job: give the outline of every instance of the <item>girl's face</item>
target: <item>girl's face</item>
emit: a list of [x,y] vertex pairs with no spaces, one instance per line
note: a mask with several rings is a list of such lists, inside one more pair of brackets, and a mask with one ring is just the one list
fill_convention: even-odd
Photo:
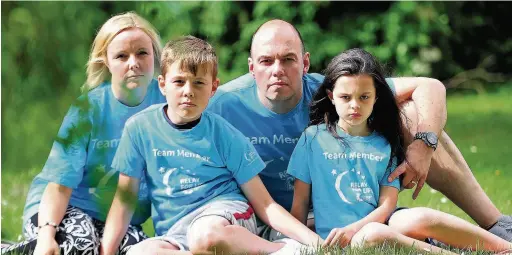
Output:
[[107,66],[112,76],[112,86],[119,86],[124,90],[131,90],[148,85],[152,79],[154,72],[154,56],[152,42],[149,36],[144,32],[137,28],[131,28],[123,31],[114,37],[107,47]]
[[338,125],[347,132],[352,133],[352,132],[359,133],[367,130],[367,120],[373,111],[373,107],[377,99],[376,96],[376,91],[372,77],[365,74],[358,75],[342,76],[336,81],[333,91],[327,91],[329,97],[336,108],[336,111],[339,116]]

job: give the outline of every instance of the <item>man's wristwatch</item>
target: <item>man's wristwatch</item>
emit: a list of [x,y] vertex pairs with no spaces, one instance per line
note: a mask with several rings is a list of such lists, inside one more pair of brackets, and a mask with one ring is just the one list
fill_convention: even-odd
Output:
[[414,137],[415,141],[417,139],[421,139],[427,146],[433,148],[435,152],[438,144],[438,139],[437,135],[433,132],[417,132]]

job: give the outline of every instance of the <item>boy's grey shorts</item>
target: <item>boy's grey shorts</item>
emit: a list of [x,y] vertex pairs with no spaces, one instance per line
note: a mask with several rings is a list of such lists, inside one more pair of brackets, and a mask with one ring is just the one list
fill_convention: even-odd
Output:
[[[288,237],[267,225],[262,221],[258,218],[257,217],[258,236],[259,236],[264,239],[272,242],[278,240],[285,238],[289,238]],[[315,219],[314,218],[313,210],[311,207],[308,213],[307,220]]]
[[236,201],[219,200],[207,204],[195,210],[181,219],[172,226],[164,236],[160,236],[147,239],[150,240],[162,240],[170,243],[182,250],[189,250],[189,246],[187,240],[187,234],[196,221],[201,218],[211,216],[219,216],[224,218],[229,221],[231,225],[236,225],[241,226],[249,230],[251,233],[258,234],[257,229],[256,217],[252,208],[247,202]]

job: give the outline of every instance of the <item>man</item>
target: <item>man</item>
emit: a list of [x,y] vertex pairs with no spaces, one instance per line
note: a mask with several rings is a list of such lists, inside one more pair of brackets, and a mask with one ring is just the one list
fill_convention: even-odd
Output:
[[[307,74],[310,64],[310,53],[306,52],[300,34],[296,28],[283,20],[272,20],[265,23],[254,33],[251,45],[251,54],[248,60],[249,73],[234,80],[220,87],[215,97],[210,101],[209,110],[221,115],[244,134],[249,141],[253,143],[266,165],[260,176],[273,198],[286,209],[290,210],[293,197],[293,179],[286,174],[288,162],[295,145],[308,122],[308,106],[316,90],[323,80],[323,76],[316,74]],[[428,78],[393,78],[387,80],[394,91],[398,102],[408,118],[404,132],[407,147],[406,154],[408,161],[400,165],[389,178],[396,178],[403,174],[402,185],[406,188],[415,188],[413,199],[417,197],[425,182],[445,195],[477,222],[481,227],[509,241],[512,241],[512,217],[501,214],[482,189],[472,174],[462,155],[448,135],[443,130],[446,120],[445,86],[437,80]]]

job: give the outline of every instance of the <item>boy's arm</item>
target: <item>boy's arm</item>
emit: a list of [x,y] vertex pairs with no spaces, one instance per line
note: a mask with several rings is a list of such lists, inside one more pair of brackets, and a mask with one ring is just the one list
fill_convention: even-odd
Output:
[[119,246],[127,230],[137,202],[139,187],[139,179],[125,175],[120,172],[118,186],[109,213],[106,220],[103,237],[101,243],[100,254],[105,255],[116,254]]
[[[399,104],[408,100],[412,100],[416,107],[418,122],[416,132],[433,132],[439,137],[446,123],[447,118],[446,101],[446,90],[444,85],[436,79],[420,77],[414,77],[412,78],[393,78],[392,80],[395,87],[396,95],[396,99]],[[426,145],[422,140],[414,140],[407,148],[406,154],[409,165],[405,161],[391,174],[390,179],[394,179],[406,172],[403,181],[403,185],[408,188],[412,188],[414,185],[407,185],[413,181],[418,182],[412,198],[415,199],[421,190],[426,180],[434,150]]]
[[380,186],[380,190],[379,203],[378,207],[364,218],[349,225],[343,228],[337,228],[332,230],[324,242],[324,246],[328,246],[337,245],[344,247],[350,244],[350,242],[355,233],[356,233],[364,226],[369,223],[374,222],[384,223],[394,210],[396,206],[398,198],[398,189],[394,187],[390,186]]
[[315,246],[322,243],[322,239],[315,233],[295,218],[281,206],[274,201],[263,184],[260,178],[257,175],[247,182],[241,185],[241,188],[247,198],[253,207],[258,217],[264,222],[276,230],[291,238],[299,241],[302,243]]
[[292,206],[291,211],[292,216],[293,216],[302,223],[306,225],[307,217],[309,210],[310,195],[311,185],[304,182],[298,179],[295,179],[294,186],[294,194]]

